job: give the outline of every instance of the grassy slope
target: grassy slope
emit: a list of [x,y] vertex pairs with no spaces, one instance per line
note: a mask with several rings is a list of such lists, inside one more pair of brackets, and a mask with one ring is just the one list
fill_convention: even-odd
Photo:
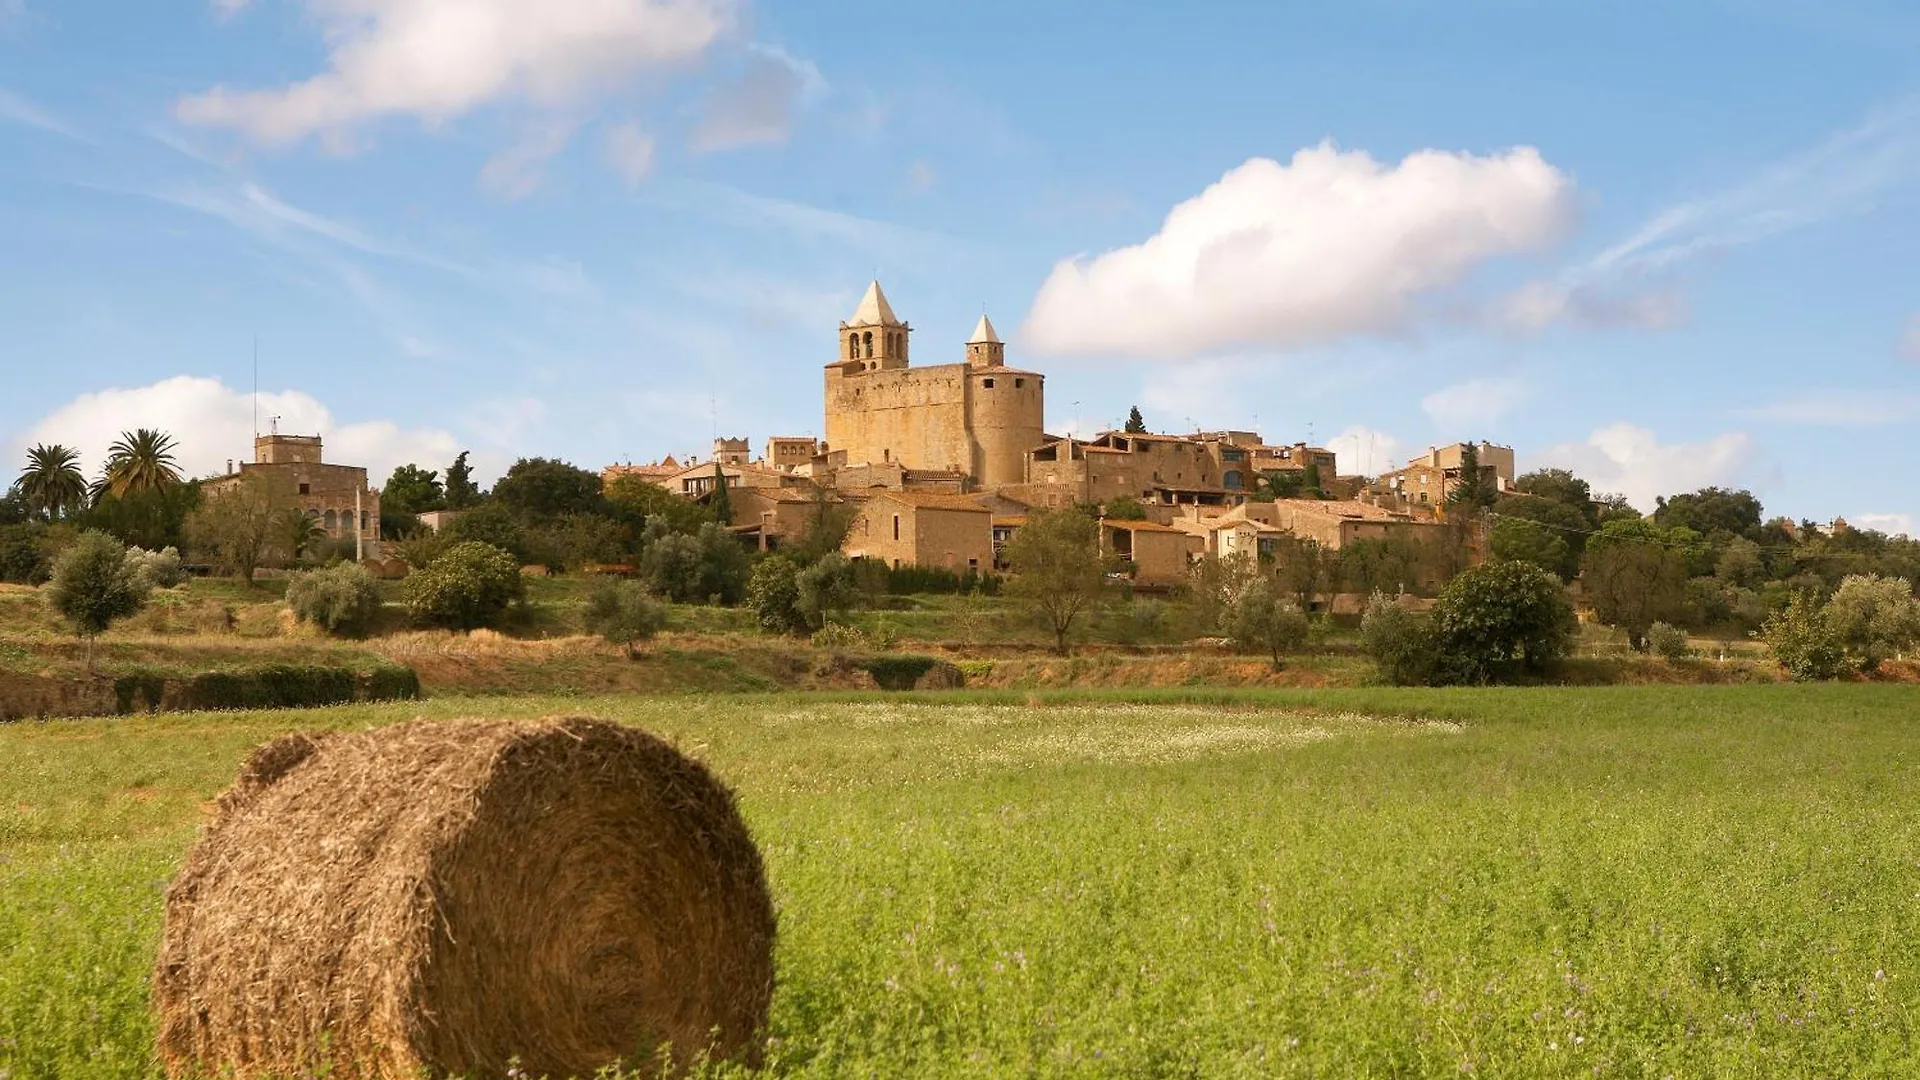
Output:
[[[1920,760],[1911,688],[1860,685],[1417,692],[1169,693],[1155,696],[970,694],[944,699],[792,697],[427,703],[431,715],[592,710],[671,734],[734,783],[765,851],[782,918],[772,1071],[816,1075],[1559,1075],[1660,1076],[1905,1075],[1920,988],[1920,909],[1915,906],[1920,813],[1910,797]],[[191,838],[200,802],[220,790],[250,745],[289,727],[362,726],[412,715],[404,706],[16,726],[0,730],[0,1061],[10,1079],[149,1076],[144,989],[166,879]],[[1377,723],[1363,716],[1418,715],[1449,723]]]

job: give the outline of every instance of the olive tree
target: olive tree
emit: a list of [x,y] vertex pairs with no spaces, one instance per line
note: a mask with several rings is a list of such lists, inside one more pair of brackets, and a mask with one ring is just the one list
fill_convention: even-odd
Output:
[[92,673],[95,640],[117,621],[137,613],[144,604],[146,593],[123,545],[106,533],[91,530],[82,533],[55,562],[47,594],[48,603],[86,644],[86,667]]

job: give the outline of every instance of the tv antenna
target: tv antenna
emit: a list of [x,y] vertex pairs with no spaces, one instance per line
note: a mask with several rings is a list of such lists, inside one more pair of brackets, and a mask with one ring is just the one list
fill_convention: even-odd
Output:
[[277,436],[278,432],[278,423],[281,418],[278,414],[268,418],[271,426],[271,434]]

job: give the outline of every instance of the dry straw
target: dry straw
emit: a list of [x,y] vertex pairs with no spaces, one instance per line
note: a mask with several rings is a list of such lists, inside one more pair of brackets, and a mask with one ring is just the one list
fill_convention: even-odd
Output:
[[170,1075],[415,1077],[421,1074],[501,1077],[515,1062],[526,1075],[563,1077],[670,1057],[681,1064],[702,1053],[755,1062],[771,995],[774,916],[759,855],[727,789],[700,765],[646,732],[593,719],[557,718],[534,722],[420,721],[358,733],[283,737],[254,752],[168,892],[164,935],[155,975],[159,1054]]

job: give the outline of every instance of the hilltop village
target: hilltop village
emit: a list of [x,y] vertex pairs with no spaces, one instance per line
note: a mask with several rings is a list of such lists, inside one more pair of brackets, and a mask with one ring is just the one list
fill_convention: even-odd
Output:
[[1006,345],[984,313],[953,363],[913,364],[912,324],[898,317],[877,280],[838,331],[838,352],[823,372],[823,439],[772,435],[757,458],[747,437],[716,438],[710,459],[609,465],[602,478],[638,477],[690,500],[707,501],[725,484],[735,533],[756,550],[775,550],[801,532],[819,500],[845,501],[857,512],[844,549],[849,557],[965,572],[1005,568],[999,553],[1033,508],[1098,507],[1102,546],[1135,584],[1151,588],[1179,584],[1197,559],[1241,553],[1270,553],[1281,537],[1294,536],[1334,552],[1360,538],[1423,537],[1441,526],[1446,498],[1461,481],[1463,464],[1475,460],[1485,485],[1506,492],[1516,475],[1512,448],[1487,444],[1441,446],[1380,477],[1340,476],[1333,452],[1301,442],[1274,445],[1254,431],[1231,430],[1168,434],[1126,428],[1078,438],[1046,431],[1044,373],[1009,365]]

